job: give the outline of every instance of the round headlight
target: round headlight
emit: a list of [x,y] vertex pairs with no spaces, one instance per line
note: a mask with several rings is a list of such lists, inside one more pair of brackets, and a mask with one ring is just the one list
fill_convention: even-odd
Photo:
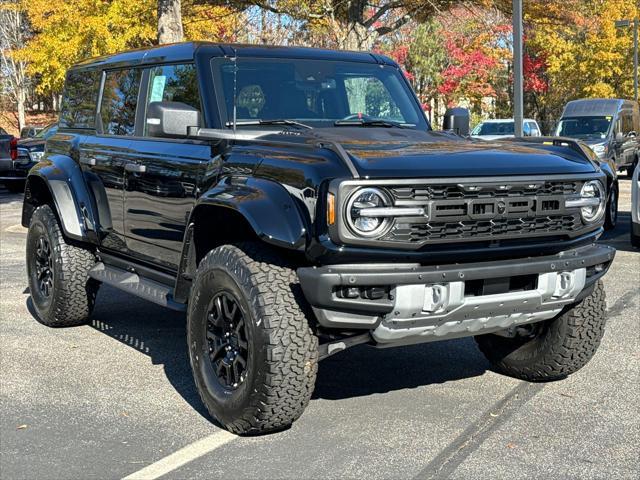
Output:
[[387,227],[390,221],[387,217],[373,216],[366,216],[364,210],[369,209],[388,206],[390,202],[386,194],[382,191],[376,188],[363,188],[354,192],[349,199],[346,206],[346,219],[349,227],[356,235],[367,237],[374,237],[380,235]]
[[598,204],[594,202],[594,205],[585,206],[581,208],[581,215],[583,220],[587,223],[592,223],[600,220],[605,210],[606,202],[606,196],[604,188],[601,182],[596,180],[585,182],[581,190],[581,198],[594,198],[598,200]]

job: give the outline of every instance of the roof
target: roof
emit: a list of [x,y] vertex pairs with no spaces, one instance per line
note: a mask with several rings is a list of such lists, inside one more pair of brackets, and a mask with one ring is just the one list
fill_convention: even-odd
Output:
[[[482,121],[482,123],[499,123],[510,122],[514,122],[514,118],[505,118],[501,119],[487,119]],[[534,119],[528,118],[524,118],[523,121],[535,121]]]
[[387,57],[374,53],[295,47],[231,44],[220,44],[209,42],[184,42],[128,51],[120,53],[87,59],[73,66],[72,69],[86,69],[163,63],[186,62],[193,61],[197,55],[216,57],[236,57],[290,58],[311,59],[373,63],[397,66],[395,62]]
[[591,116],[598,116],[615,115],[625,101],[621,99],[580,99],[568,102],[565,107],[563,112],[562,117]]

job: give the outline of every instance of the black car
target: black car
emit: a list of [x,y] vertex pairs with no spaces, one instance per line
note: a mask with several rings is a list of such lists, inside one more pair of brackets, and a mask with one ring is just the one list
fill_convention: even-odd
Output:
[[74,326],[89,320],[100,284],[108,284],[169,308],[186,312],[188,352],[197,389],[207,410],[229,430],[239,433],[260,433],[285,428],[301,415],[312,395],[319,361],[360,343],[380,348],[472,336],[498,371],[528,381],[560,380],[584,366],[595,353],[605,328],[605,300],[601,279],[614,259],[615,249],[595,243],[603,231],[608,183],[600,164],[575,145],[474,142],[450,132],[433,132],[412,89],[396,63],[378,54],[296,48],[185,43],[87,60],[68,71],[57,133],[47,140],[46,153],[27,178],[22,223],[29,228],[27,243],[29,289],[38,320],[49,326]]
[[32,138],[36,136],[38,132],[39,132],[44,128],[40,126],[24,126],[20,131],[20,139]]
[[34,163],[40,160],[44,154],[45,148],[46,140],[57,133],[57,123],[52,123],[41,129],[32,137],[20,139],[18,142],[18,148]]
[[11,192],[20,192],[24,191],[24,183],[28,173],[33,166],[43,157],[45,149],[46,139],[54,135],[57,130],[57,124],[53,123],[44,128],[39,130],[37,134],[31,138],[15,139],[15,143],[14,148],[15,152],[14,157],[9,161],[4,162],[0,169],[0,179]]

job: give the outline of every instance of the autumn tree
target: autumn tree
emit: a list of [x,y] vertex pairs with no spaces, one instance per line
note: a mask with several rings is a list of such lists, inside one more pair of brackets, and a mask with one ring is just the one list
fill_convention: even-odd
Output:
[[[237,0],[230,2],[226,0],[197,0],[205,4],[226,5],[242,11],[257,8],[280,15],[285,15],[292,20],[303,22],[304,28],[311,30],[317,29],[329,36],[335,48],[354,50],[371,50],[378,39],[398,30],[413,20],[420,22],[447,10],[453,5],[472,2],[464,2],[460,0],[345,0]],[[476,3],[486,3],[486,0],[476,0]]]
[[640,14],[640,5],[632,0],[555,0],[548,2],[533,1],[525,5],[526,39],[524,48],[545,65],[541,77],[546,82],[546,89],[533,97],[534,105],[548,128],[557,120],[565,103],[572,99],[589,97],[620,98],[633,98],[632,59],[632,36],[615,28],[615,20],[622,18],[638,18]]
[[157,10],[158,26],[157,33],[158,43],[162,44],[179,42],[183,40],[183,30],[182,19],[181,0],[157,0]]
[[18,1],[5,0],[0,3],[0,76],[3,81],[2,93],[7,94],[16,108],[19,129],[25,126],[25,106],[29,81],[27,74],[27,61],[18,54],[24,47],[30,35],[30,31],[24,10]]
[[[108,2],[96,2],[92,0],[81,0],[52,2],[48,0],[20,0],[35,34],[18,53],[19,58],[28,63],[27,73],[38,80],[36,88],[39,93],[58,95],[62,90],[66,71],[71,65],[88,58],[156,44],[158,37],[158,3],[154,0],[112,0]],[[187,39],[193,40],[234,41],[236,12],[224,7],[203,6],[188,0],[182,0],[182,28]]]

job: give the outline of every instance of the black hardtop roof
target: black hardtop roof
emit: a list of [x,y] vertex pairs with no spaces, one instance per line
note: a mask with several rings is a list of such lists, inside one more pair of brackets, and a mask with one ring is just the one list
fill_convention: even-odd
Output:
[[624,106],[628,106],[633,108],[633,101],[621,99],[605,99],[598,98],[594,99],[584,99],[574,100],[567,103],[561,116],[563,117],[596,116],[613,116]]
[[397,66],[394,61],[383,55],[365,52],[344,51],[313,48],[234,44],[220,44],[209,42],[183,42],[127,51],[111,55],[106,55],[85,60],[73,66],[70,70],[101,68],[99,69],[149,64],[186,62],[193,61],[197,55],[237,57],[290,58],[312,59],[342,61],[352,61],[366,63],[376,63]]

